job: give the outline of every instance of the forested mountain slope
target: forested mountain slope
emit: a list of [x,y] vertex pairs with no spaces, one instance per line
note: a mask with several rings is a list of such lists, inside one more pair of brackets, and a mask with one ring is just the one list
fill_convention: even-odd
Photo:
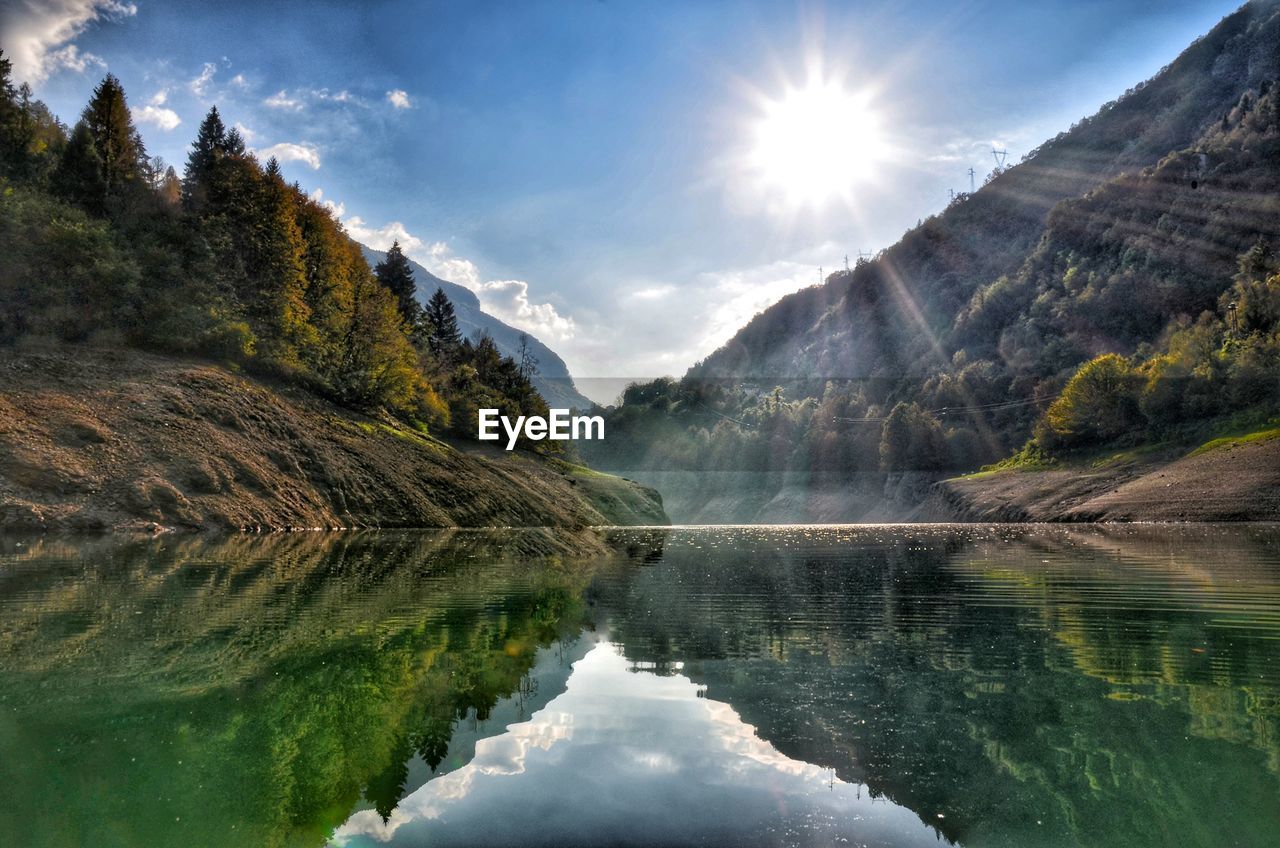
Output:
[[877,490],[889,473],[971,471],[1020,450],[1020,464],[1053,463],[1059,454],[1167,442],[1194,445],[1218,433],[1265,426],[1280,410],[1280,59],[1280,1],[1259,0],[1230,15],[1151,80],[1135,88],[926,220],[881,254],[776,303],[681,379],[631,386],[609,417],[610,442],[589,449],[594,462],[630,473],[695,471],[693,503],[718,496],[715,471],[823,475],[832,491]]
[[[947,336],[975,292],[1006,274],[1016,274],[1039,244],[1050,214],[1064,199],[1077,198],[1123,173],[1137,174],[1168,155],[1195,145],[1240,103],[1241,97],[1280,76],[1280,3],[1275,0],[1248,3],[1191,46],[1156,76],[1029,154],[1023,162],[993,177],[974,195],[963,195],[940,215],[932,216],[871,262],[830,276],[825,284],[783,299],[753,320],[730,341],[689,372],[693,377],[773,378],[816,374],[830,378],[869,376],[878,370],[901,370],[894,358],[878,361],[865,353],[899,354],[910,363],[915,353],[947,354],[963,346],[951,340],[940,349],[920,349],[921,330],[934,340]],[[889,317],[898,326],[885,326],[884,315],[866,315],[866,298],[888,295],[892,301]],[[1188,237],[1185,250],[1226,257],[1225,245]],[[870,330],[894,347],[905,343],[907,350],[864,351]],[[1146,333],[1158,333],[1162,326],[1147,320]],[[1055,219],[1062,224],[1073,210],[1069,205]],[[1257,204],[1250,209],[1251,221],[1261,221]],[[1233,186],[1206,187],[1220,194]]]

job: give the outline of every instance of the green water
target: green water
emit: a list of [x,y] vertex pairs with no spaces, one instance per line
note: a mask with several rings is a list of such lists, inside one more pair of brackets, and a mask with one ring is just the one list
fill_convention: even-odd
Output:
[[725,528],[612,531],[607,554],[587,558],[533,557],[519,533],[300,534],[215,541],[165,538],[138,542],[0,540],[0,846],[737,845],[1268,846],[1280,836],[1280,528],[1022,528],[1018,527]]

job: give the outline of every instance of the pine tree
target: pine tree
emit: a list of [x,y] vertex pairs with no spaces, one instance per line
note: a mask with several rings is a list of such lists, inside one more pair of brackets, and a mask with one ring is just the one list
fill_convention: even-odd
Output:
[[242,135],[239,130],[234,127],[227,132],[225,139],[225,150],[228,155],[237,156],[241,156],[245,154],[246,150],[246,146]]
[[183,200],[188,209],[196,212],[203,207],[208,197],[208,192],[218,161],[225,155],[227,146],[226,129],[215,105],[202,121],[188,158],[183,179]]
[[141,138],[132,121],[123,88],[113,75],[108,74],[96,88],[82,115],[82,119],[92,135],[97,152],[102,164],[102,172],[109,194],[119,194],[127,187],[145,184],[146,156]]
[[0,176],[15,176],[24,169],[28,141],[21,108],[16,91],[11,81],[11,63],[0,50]]
[[97,150],[92,133],[85,121],[81,121],[76,126],[53,175],[53,186],[58,194],[93,215],[103,215],[106,206],[107,188],[102,162]]
[[428,343],[432,352],[438,355],[450,355],[461,344],[461,336],[457,323],[454,307],[441,287],[439,286],[428,302],[425,312],[425,320],[429,327],[428,334]]
[[400,313],[406,324],[411,328],[416,327],[422,317],[422,310],[416,299],[416,286],[412,269],[398,242],[395,241],[382,261],[375,267],[374,272],[379,282],[395,295]]

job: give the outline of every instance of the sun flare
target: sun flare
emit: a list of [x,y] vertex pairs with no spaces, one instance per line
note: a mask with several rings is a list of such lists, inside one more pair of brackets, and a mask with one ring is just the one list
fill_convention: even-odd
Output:
[[885,146],[879,121],[865,96],[845,90],[840,83],[813,78],[804,88],[789,88],[779,99],[765,99],[761,104],[762,113],[754,128],[754,144],[748,157],[748,166],[768,192],[780,194],[793,206],[822,206],[832,200],[849,197],[854,187],[871,176],[876,164],[884,158]]

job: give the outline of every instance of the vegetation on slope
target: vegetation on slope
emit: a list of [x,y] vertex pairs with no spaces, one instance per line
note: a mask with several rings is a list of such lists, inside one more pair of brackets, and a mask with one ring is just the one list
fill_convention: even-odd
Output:
[[1134,444],[1247,409],[1264,418],[1280,405],[1280,163],[1280,5],[1270,0],[1245,5],[1159,74],[1042,147],[912,230],[882,254],[785,299],[760,315],[680,381],[668,378],[628,388],[607,421],[613,438],[587,455],[595,463],[617,469],[871,472],[973,470],[1025,446],[1037,456],[1111,442]]
[[666,524],[657,493],[606,474],[596,486],[578,480],[585,472],[559,460],[521,452],[485,451],[466,441],[444,442],[385,413],[370,415],[344,409],[282,380],[250,379],[208,362],[113,349],[87,348],[69,352],[59,346],[47,351],[15,350],[0,361],[0,530],[86,530],[178,528],[192,530],[456,526],[581,527],[620,523]]
[[[509,414],[545,414],[546,404],[530,384],[530,363],[518,363],[500,353],[490,338],[461,339],[448,298],[440,290],[426,311],[417,305],[411,268],[397,246],[374,270],[329,211],[295,184],[286,184],[274,159],[260,164],[235,128],[228,129],[215,106],[203,120],[181,177],[158,159],[148,158],[118,80],[108,75],[95,90],[78,124],[69,132],[25,86],[14,88],[9,63],[0,53],[0,345],[35,336],[66,342],[103,341],[180,354],[198,354],[311,389],[354,410],[386,411],[408,424],[472,437],[477,406],[494,406]],[[559,444],[543,441],[536,449],[555,453]]]

